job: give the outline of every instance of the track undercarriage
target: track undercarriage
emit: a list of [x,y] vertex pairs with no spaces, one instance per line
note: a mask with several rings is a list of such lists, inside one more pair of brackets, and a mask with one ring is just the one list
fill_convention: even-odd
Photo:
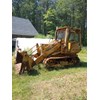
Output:
[[80,60],[78,57],[79,56],[62,56],[58,57],[51,57],[45,58],[43,62],[46,66],[47,68],[52,67],[57,67],[66,66],[75,65],[79,64]]

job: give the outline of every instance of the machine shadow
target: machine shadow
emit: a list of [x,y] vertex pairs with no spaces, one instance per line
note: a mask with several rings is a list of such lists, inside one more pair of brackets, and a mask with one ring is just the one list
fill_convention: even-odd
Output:
[[40,73],[40,72],[34,69],[32,70],[29,72],[28,71],[28,75],[33,76],[39,75]]
[[[87,62],[80,62],[78,65],[68,66],[55,67],[51,66],[48,68],[44,67],[49,71],[57,70],[57,71],[65,69],[76,68],[86,68],[87,66]],[[35,76],[41,74],[38,70],[34,69],[29,72],[28,73],[29,76]]]
[[72,68],[86,68],[87,66],[87,62],[81,62],[77,65],[73,65],[67,66],[56,67],[56,68],[52,66],[52,67],[47,68],[47,70],[51,71],[54,70],[60,70]]

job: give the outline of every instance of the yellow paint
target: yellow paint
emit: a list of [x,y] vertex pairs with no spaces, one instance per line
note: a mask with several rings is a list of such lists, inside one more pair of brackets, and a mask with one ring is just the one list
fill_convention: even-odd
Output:
[[71,43],[69,41],[68,46],[68,51],[72,50],[71,49]]

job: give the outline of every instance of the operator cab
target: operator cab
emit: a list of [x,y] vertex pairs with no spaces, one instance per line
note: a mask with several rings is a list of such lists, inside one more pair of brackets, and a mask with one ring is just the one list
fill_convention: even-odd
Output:
[[65,36],[65,29],[61,28],[58,28],[56,31],[56,32],[55,36],[56,34],[55,39],[58,40],[64,40]]
[[[80,51],[81,47],[81,34],[79,29],[74,29],[67,27],[62,27],[64,28],[59,28],[56,30],[55,39],[56,40],[61,40],[66,47],[67,48],[67,52],[68,50],[76,53],[75,51],[78,51],[76,52]],[[62,44],[62,46],[63,46],[63,45]]]
[[59,31],[57,31],[57,40],[61,40],[65,38],[65,31],[61,30]]
[[[65,28],[60,28],[56,30],[56,38],[54,39],[59,40],[66,40],[64,39],[68,38],[68,41],[74,41],[79,42],[80,40],[80,36],[79,31],[76,30],[72,31],[74,30],[69,30],[69,32],[66,32],[66,28],[67,30],[66,26]],[[78,32],[78,33],[77,34],[77,32]],[[66,36],[67,36],[67,37],[66,38]]]
[[74,41],[79,42],[79,38],[78,34],[72,33],[70,33],[69,40],[70,41]]

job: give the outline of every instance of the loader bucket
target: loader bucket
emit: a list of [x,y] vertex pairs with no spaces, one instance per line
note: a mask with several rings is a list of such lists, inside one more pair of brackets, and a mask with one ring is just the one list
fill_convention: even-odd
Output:
[[17,51],[16,60],[16,64],[21,63],[22,63],[23,56],[21,55],[22,54]]

